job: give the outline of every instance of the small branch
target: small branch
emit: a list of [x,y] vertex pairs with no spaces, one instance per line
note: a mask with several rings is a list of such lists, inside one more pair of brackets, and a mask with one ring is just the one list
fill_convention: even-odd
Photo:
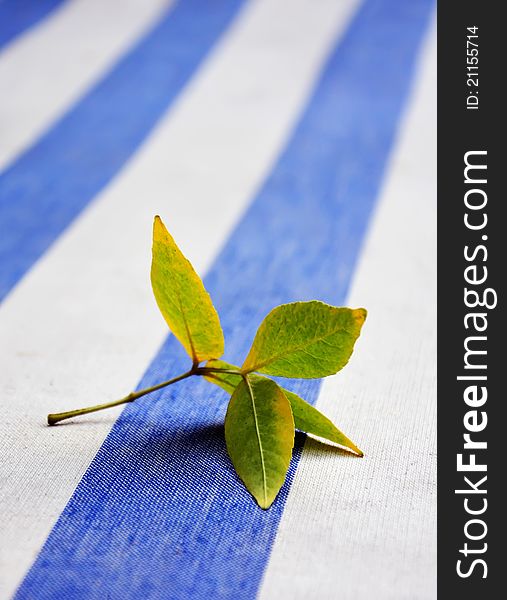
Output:
[[150,393],[158,390],[196,374],[197,374],[198,369],[194,364],[191,370],[185,373],[169,380],[148,388],[131,393],[122,399],[107,403],[60,413],[50,414],[48,415],[47,420],[49,425],[54,425],[61,421],[74,417],[95,412],[123,404],[132,402],[141,397]]

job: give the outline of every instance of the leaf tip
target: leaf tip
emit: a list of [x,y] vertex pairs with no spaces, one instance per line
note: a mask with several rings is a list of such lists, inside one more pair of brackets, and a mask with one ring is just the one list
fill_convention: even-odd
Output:
[[153,225],[153,236],[154,240],[160,238],[163,233],[167,232],[167,230],[160,216],[159,215],[155,215]]
[[267,510],[271,507],[275,500],[280,490],[282,484],[279,485],[281,486],[276,489],[269,489],[271,490],[263,489],[261,493],[258,491],[254,493],[251,492],[255,499],[259,507],[263,510]]
[[347,444],[343,446],[345,449],[350,451],[354,454],[359,458],[363,458],[364,456],[364,452],[360,449],[350,440],[349,439]]
[[362,325],[365,321],[367,317],[367,310],[364,308],[353,309],[353,316],[356,321],[359,325]]
[[267,500],[256,498],[257,502],[259,506],[262,510],[268,510],[271,506],[274,500],[275,499]]
[[353,311],[355,320],[364,323],[365,320],[366,322],[366,318],[368,315],[368,311],[364,308],[355,308]]

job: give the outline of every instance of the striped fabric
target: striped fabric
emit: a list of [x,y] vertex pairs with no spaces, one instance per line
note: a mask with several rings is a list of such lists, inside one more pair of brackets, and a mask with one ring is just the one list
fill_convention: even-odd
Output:
[[[436,597],[435,187],[435,30],[432,0],[74,0],[48,1],[0,2],[0,392],[1,402],[0,597],[22,599],[345,599],[427,599]],[[239,482],[227,457],[222,433],[227,394],[198,379],[183,382],[120,408],[49,428],[44,415],[120,397],[132,389],[149,386],[186,369],[185,356],[158,313],[149,285],[151,220],[158,213],[204,279],[220,314],[226,338],[226,359],[236,363],[245,355],[262,317],[278,303],[317,298],[333,304],[368,307],[369,317],[349,367],[325,381],[296,381],[286,384],[329,416],[366,451],[362,460],[298,436],[288,479],[270,511],[260,510]]]

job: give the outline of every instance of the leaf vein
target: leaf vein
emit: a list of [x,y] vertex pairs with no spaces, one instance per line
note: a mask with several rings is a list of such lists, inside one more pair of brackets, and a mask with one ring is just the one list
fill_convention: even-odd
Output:
[[[339,327],[327,334],[319,338],[314,338],[302,345],[291,348],[287,348],[282,352],[277,355],[274,355],[265,360],[258,363],[254,365],[254,367],[249,369],[248,372],[254,371],[264,367],[280,359],[287,358],[287,355],[293,354],[300,351],[306,351],[306,348],[315,344],[326,341],[330,337],[331,337],[337,333],[342,329],[346,332],[350,334],[348,328],[341,328]],[[328,341],[327,344],[333,346]]]
[[185,327],[192,354],[192,358],[194,363],[198,362],[198,360],[192,338],[189,326],[183,306],[181,301],[181,297],[178,290],[176,290],[176,294],[180,311]]
[[264,502],[267,506],[267,480],[265,464],[264,457],[264,452],[261,439],[256,408],[254,396],[248,376],[244,376],[244,380],[251,400],[258,443],[261,462],[262,471],[263,479],[263,484]]

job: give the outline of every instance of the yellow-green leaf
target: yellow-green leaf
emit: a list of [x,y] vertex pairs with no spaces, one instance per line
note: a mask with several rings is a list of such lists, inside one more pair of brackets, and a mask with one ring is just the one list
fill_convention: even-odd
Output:
[[[219,369],[223,371],[219,372],[210,372],[205,375],[205,379],[212,383],[219,386],[227,392],[232,395],[241,381],[240,369],[236,366],[221,360],[209,360],[205,366],[206,368]],[[229,371],[237,371],[238,374],[224,372],[223,370]],[[253,373],[250,378],[254,377]]]
[[321,441],[330,441],[347,450],[351,451],[359,456],[363,457],[363,452],[324,415],[314,407],[292,392],[284,390],[291,405],[294,420],[296,428],[316,438]]
[[317,301],[297,302],[278,306],[271,311],[260,325],[249,353],[242,367],[244,374],[255,371],[278,376],[300,378],[321,378],[335,373],[346,365],[352,353],[355,342],[359,335],[367,314],[364,308],[355,309],[336,307]]
[[171,331],[182,344],[195,363],[222,356],[224,348],[224,339],[218,315],[202,282],[190,263],[181,252],[159,217],[157,215],[154,220],[151,277],[152,288],[159,308]]
[[289,402],[279,386],[272,380],[265,378],[249,379],[241,380],[231,397],[225,420],[225,436],[228,453],[236,471],[261,508],[266,509],[272,504],[284,482],[292,454],[294,439],[294,423]]
[[[289,401],[292,410],[295,428],[308,434],[323,442],[329,441],[351,451],[359,456],[363,456],[363,452],[323,414],[296,394],[280,386]],[[230,373],[218,372],[206,375],[207,380],[219,386],[231,395],[241,380],[241,376]],[[223,361],[216,360],[207,362],[207,367],[231,370],[240,370],[236,367]],[[252,374],[248,377],[253,380],[266,378],[259,375]]]

